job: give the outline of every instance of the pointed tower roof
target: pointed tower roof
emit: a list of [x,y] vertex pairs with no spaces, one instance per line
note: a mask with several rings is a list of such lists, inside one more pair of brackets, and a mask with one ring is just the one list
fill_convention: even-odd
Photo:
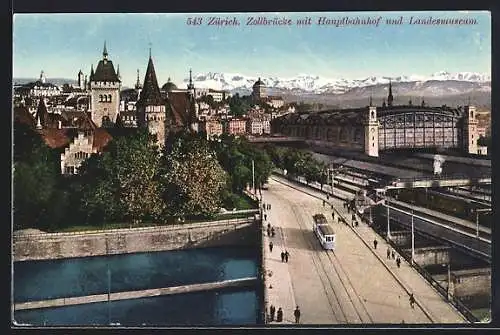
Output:
[[137,78],[135,86],[136,89],[138,89],[142,88],[141,81],[140,83],[139,69],[137,69]]
[[194,87],[192,80],[192,69],[190,69],[189,72],[189,80],[188,89],[193,89]]
[[35,117],[36,121],[37,119],[37,124],[39,121],[42,127],[45,126],[48,115],[48,111],[46,105],[45,106],[45,101],[43,97],[40,97],[40,98]]
[[392,106],[393,101],[392,86],[392,82],[390,79],[389,86],[389,92],[387,100],[389,106]]
[[119,67],[119,63],[117,66],[117,72],[116,72],[118,79],[121,79]]
[[103,55],[103,59],[107,59],[108,55],[108,54],[106,46],[106,41],[104,41]]
[[94,71],[93,64],[91,64],[90,79],[90,81],[92,81],[94,76]]
[[152,58],[150,56],[148,63],[143,86],[143,89],[138,103],[145,105],[163,105],[164,102],[161,96],[160,90],[158,84],[154,66]]
[[94,75],[91,74],[91,81],[112,82],[120,82],[114,67],[112,61],[108,60],[107,56],[108,56],[106,45],[106,41],[104,45],[103,55],[103,59],[99,61]]

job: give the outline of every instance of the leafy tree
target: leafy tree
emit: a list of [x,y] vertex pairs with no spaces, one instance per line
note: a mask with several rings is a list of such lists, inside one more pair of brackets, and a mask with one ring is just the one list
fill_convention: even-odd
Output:
[[14,150],[14,171],[13,175],[14,193],[14,229],[20,229],[34,227],[42,229],[49,227],[50,217],[48,209],[55,205],[51,202],[55,190],[60,172],[56,153],[51,148],[47,147],[39,135],[35,132],[30,131],[29,127],[25,128],[22,124],[16,123],[14,131],[15,135]]
[[169,153],[164,155],[164,164],[162,170],[163,198],[166,204],[166,211],[168,216],[175,217],[193,216],[196,217],[213,216],[220,208],[222,192],[226,186],[227,181],[225,172],[220,165],[214,152],[210,149],[205,141],[199,138],[184,135],[174,142]]
[[82,203],[84,211],[88,213],[88,219],[92,221],[113,220],[122,219],[136,223],[142,220],[158,220],[163,210],[163,204],[161,200],[161,190],[158,175],[160,164],[158,149],[155,145],[155,138],[142,129],[132,136],[120,137],[113,140],[102,155],[92,155],[80,168],[81,179],[84,185]]

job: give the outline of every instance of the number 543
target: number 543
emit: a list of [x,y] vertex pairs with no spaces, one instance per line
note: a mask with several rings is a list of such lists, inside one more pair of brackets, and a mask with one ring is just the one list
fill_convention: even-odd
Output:
[[187,25],[201,25],[202,23],[203,18],[199,17],[200,18],[188,18],[187,21]]

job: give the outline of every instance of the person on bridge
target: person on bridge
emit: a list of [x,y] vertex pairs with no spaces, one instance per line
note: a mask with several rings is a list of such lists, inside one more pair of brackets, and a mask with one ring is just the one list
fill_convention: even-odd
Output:
[[285,262],[288,263],[289,255],[288,251],[286,249],[284,254]]
[[394,261],[395,258],[395,252],[394,248],[391,252],[391,256]]
[[378,248],[377,247],[378,242],[375,238],[373,242],[374,246],[374,249]]
[[267,206],[268,208],[266,209],[271,210],[271,204],[268,204]]
[[325,200],[323,200],[323,208],[325,205]]
[[414,308],[415,300],[413,293],[411,293],[409,299],[410,304],[411,308]]
[[295,323],[297,323],[297,325],[300,321],[300,317],[301,313],[299,308],[297,305],[296,308],[294,311]]
[[285,260],[285,253],[283,250],[281,253],[281,261],[284,262]]
[[396,260],[397,266],[399,268],[400,268],[401,262],[401,260],[399,256],[398,256]]
[[278,322],[282,322],[283,320],[283,312],[281,307],[280,307],[277,312],[277,317],[276,321]]
[[275,235],[275,229],[273,226],[271,229],[271,236],[274,237]]
[[267,221],[267,214],[264,214],[264,220]]
[[269,244],[270,253],[271,251],[272,253],[273,245],[272,240]]
[[271,236],[271,230],[268,226],[267,233],[270,238]]
[[[332,220],[335,220],[335,212],[332,212]],[[333,205],[332,206],[333,208]]]
[[390,259],[391,255],[391,252],[389,246],[387,249],[387,259]]
[[270,308],[270,321],[274,321],[274,317],[275,315],[276,309],[274,305],[271,305]]

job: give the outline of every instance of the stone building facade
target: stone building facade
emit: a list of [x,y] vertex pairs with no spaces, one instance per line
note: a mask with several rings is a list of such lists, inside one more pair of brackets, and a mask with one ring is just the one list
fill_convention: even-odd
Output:
[[97,127],[105,127],[112,126],[116,121],[119,112],[120,104],[120,96],[121,82],[117,73],[114,68],[112,61],[108,59],[108,53],[105,42],[103,52],[103,57],[98,63],[95,73],[92,66],[89,85],[90,95],[90,108],[92,121],[96,124]]

